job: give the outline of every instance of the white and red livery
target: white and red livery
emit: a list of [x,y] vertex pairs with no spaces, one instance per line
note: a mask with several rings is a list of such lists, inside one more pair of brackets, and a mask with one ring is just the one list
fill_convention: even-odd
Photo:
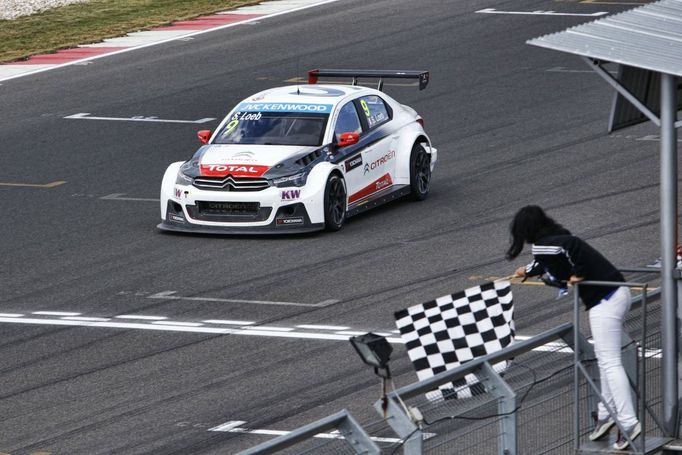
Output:
[[[309,74],[309,84],[268,89],[243,100],[222,121],[215,132],[205,130],[198,133],[203,144],[189,161],[172,163],[166,170],[161,187],[161,222],[158,226],[161,230],[206,233],[289,233],[326,229],[334,231],[341,228],[348,217],[402,196],[422,201],[428,194],[437,153],[424,129],[424,120],[411,108],[401,104],[380,90],[385,78],[417,79],[421,90],[426,87],[430,73],[422,71],[311,70]],[[353,77],[353,85],[316,85],[318,77]],[[355,84],[360,77],[380,78],[379,89],[361,87]]]

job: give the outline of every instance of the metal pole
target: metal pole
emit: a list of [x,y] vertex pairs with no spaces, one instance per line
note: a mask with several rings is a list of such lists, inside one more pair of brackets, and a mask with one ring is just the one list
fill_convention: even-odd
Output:
[[678,433],[677,421],[679,393],[678,381],[677,310],[677,286],[675,274],[676,262],[677,227],[677,149],[675,125],[677,108],[676,97],[677,86],[675,76],[661,73],[661,104],[660,191],[660,221],[662,266],[661,270],[662,306],[662,388],[664,429],[669,436],[676,437]]
[[580,329],[579,310],[579,284],[574,285],[574,323],[573,332],[574,338],[573,342],[574,360],[574,445],[574,449],[577,454],[580,448],[580,412],[579,401],[580,397],[579,390],[580,385],[579,376],[579,367],[581,350],[579,346]]
[[641,351],[640,373],[639,384],[640,389],[639,414],[639,420],[641,424],[642,438],[642,451],[645,452],[646,444],[646,410],[647,402],[646,379],[646,352],[647,346],[646,339],[648,334],[647,327],[647,286],[645,284],[642,295],[642,305],[641,309],[642,313],[642,324],[640,345]]

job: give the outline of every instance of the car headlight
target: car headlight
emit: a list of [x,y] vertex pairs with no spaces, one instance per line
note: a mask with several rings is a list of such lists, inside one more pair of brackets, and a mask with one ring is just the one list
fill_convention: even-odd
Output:
[[305,185],[307,180],[308,172],[304,171],[296,174],[280,178],[276,178],[272,180],[273,184],[278,187],[287,187],[294,186],[299,187]]
[[180,168],[177,175],[176,180],[176,185],[191,185],[193,182],[193,178],[198,175],[198,162],[194,160],[191,160],[184,163]]

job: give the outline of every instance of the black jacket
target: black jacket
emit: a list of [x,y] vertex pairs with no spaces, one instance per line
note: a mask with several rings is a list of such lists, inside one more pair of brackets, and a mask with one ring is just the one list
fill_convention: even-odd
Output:
[[[535,276],[548,272],[557,279],[563,281],[568,281],[571,275],[575,275],[586,280],[624,282],[624,277],[606,258],[584,241],[572,235],[549,235],[540,239],[532,245],[532,253],[534,257],[534,261],[526,266],[526,276]],[[616,286],[590,286],[579,286],[579,295],[588,310],[596,305],[605,297],[618,287]]]

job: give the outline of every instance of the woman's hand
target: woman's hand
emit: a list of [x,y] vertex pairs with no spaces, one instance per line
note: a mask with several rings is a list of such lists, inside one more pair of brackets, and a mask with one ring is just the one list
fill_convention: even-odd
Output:
[[574,285],[579,282],[584,281],[584,277],[579,277],[575,275],[571,275],[568,281],[568,282],[570,285]]
[[526,277],[526,275],[525,266],[519,266],[515,271],[513,276],[522,278]]

